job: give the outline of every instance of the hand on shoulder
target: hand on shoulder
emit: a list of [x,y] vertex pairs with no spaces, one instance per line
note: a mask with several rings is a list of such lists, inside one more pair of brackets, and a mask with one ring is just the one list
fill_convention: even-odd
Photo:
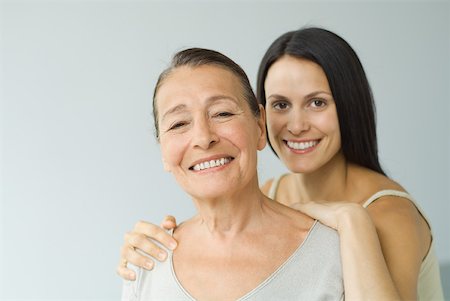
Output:
[[355,226],[356,223],[363,223],[373,225],[368,214],[361,205],[350,202],[307,202],[305,203],[296,203],[292,205],[292,208],[296,209],[318,220],[322,223],[338,231],[342,230],[343,226],[351,225]]

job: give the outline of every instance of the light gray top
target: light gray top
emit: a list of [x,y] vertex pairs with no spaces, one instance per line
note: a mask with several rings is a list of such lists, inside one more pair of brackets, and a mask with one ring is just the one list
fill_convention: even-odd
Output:
[[[297,300],[342,300],[344,292],[338,235],[336,231],[316,221],[310,230],[307,236],[292,255],[275,271],[265,280],[252,290],[238,299],[250,301]],[[172,252],[168,251],[170,256],[165,262],[157,264],[153,270],[149,271],[133,266],[128,266],[136,271],[137,277],[136,281],[124,281],[122,301],[155,300],[171,300],[176,301],[195,300],[183,287],[177,278],[173,265]]]

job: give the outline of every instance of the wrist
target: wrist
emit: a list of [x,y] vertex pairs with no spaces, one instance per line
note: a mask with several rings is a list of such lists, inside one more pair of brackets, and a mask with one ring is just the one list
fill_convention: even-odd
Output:
[[343,210],[339,216],[337,227],[337,231],[340,232],[348,230],[354,231],[359,228],[374,228],[374,225],[370,216],[366,209],[361,206],[357,204],[352,205],[348,206]]

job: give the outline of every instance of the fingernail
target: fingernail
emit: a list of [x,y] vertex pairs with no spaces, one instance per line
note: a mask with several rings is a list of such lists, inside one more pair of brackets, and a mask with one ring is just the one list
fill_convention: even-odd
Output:
[[149,270],[151,270],[153,267],[153,263],[151,262],[145,262],[145,268]]
[[166,258],[166,254],[164,252],[160,252],[158,255],[158,258],[161,260],[165,260]]
[[169,245],[169,247],[172,251],[173,250],[177,247],[177,243],[173,242],[172,241]]
[[128,273],[128,278],[131,280],[135,280],[135,274],[133,272],[129,272],[131,273]]

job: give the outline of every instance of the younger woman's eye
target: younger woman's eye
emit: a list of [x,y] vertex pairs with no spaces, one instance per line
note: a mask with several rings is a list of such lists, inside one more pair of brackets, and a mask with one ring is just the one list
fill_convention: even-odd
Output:
[[323,100],[319,99],[314,99],[313,101],[312,99],[311,105],[316,108],[320,108],[325,106],[326,104],[327,103]]
[[273,108],[279,110],[283,110],[287,109],[289,105],[287,104],[289,103],[283,102],[277,102],[272,105]]

